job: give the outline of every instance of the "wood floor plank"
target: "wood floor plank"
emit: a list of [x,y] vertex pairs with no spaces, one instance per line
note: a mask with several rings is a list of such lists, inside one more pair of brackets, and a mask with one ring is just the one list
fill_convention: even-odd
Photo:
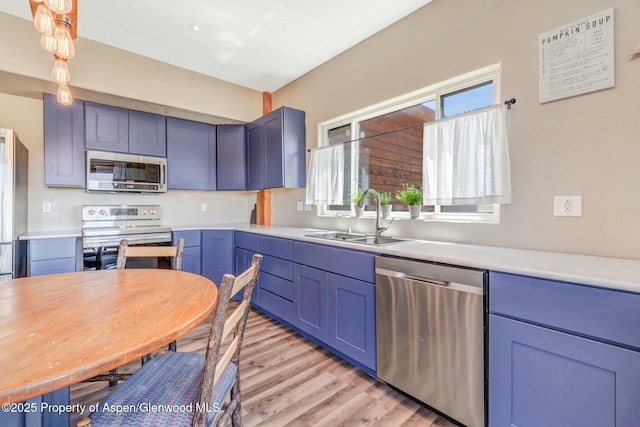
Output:
[[[254,426],[267,427],[347,426],[422,427],[456,427],[452,423],[420,404],[404,396],[382,382],[318,345],[296,333],[260,312],[252,310],[248,319],[240,365],[243,424],[248,427]],[[71,389],[71,403],[89,405],[99,402],[116,388],[109,388],[107,382],[74,384]],[[210,320],[198,326],[178,340],[178,351],[186,351],[204,353],[207,339],[210,329]],[[134,371],[140,365],[138,360],[119,369]],[[71,426],[88,414],[72,413]]]

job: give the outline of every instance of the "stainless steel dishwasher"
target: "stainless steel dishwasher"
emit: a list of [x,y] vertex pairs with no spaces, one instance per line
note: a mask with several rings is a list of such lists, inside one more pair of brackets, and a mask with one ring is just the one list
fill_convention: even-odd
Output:
[[487,278],[487,271],[381,256],[376,258],[376,307],[377,375],[384,381],[469,427],[484,427],[486,418],[485,343],[485,285]]

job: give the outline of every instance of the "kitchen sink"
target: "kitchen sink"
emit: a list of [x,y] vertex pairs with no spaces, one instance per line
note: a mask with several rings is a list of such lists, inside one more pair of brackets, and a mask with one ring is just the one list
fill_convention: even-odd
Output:
[[320,233],[306,234],[307,237],[315,237],[334,240],[348,240],[350,241],[354,239],[366,237],[368,236],[365,234],[356,233],[334,232],[322,232]]
[[334,232],[321,232],[319,233],[307,234],[306,237],[314,237],[332,240],[345,241],[353,243],[376,245],[384,245],[398,243],[408,241],[408,239],[402,239],[385,236],[378,236],[356,233]]
[[363,243],[377,245],[383,245],[403,242],[408,240],[404,239],[401,239],[384,236],[377,236],[369,235],[364,237],[351,239],[350,241],[356,243]]

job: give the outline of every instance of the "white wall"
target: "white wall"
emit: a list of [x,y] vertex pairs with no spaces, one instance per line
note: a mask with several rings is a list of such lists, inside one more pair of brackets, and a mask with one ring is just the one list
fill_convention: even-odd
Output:
[[[637,218],[640,207],[640,125],[638,103],[640,92],[640,58],[630,59],[628,54],[640,41],[640,3],[636,0],[589,0],[569,2],[550,0],[519,2],[504,0],[437,0],[273,94],[275,105],[290,105],[307,111],[307,147],[316,147],[317,123],[491,64],[500,63],[502,68],[502,99],[517,98],[517,105],[508,113],[512,172],[513,202],[502,207],[500,225],[397,221],[391,228],[389,234],[427,239],[546,250],[640,259],[640,229]],[[538,35],[604,10],[615,7],[615,88],[544,104],[538,102]],[[274,223],[291,225],[342,228],[346,221],[319,218],[313,213],[297,212],[295,201],[304,199],[304,190],[274,192]],[[583,195],[583,217],[575,218],[553,217],[553,195]],[[359,219],[350,221],[359,230],[372,231],[372,220]]]

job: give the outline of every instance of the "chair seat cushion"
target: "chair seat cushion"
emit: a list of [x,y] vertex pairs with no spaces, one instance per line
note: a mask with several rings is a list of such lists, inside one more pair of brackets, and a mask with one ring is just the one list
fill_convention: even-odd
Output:
[[[191,426],[201,381],[204,358],[201,354],[177,352],[164,353],[152,359],[144,365],[102,402],[98,406],[98,411],[91,414],[92,427],[107,426],[133,426],[137,427],[154,426]],[[231,362],[225,369],[214,386],[213,394],[207,417],[209,425],[213,421],[236,377],[237,366]]]

